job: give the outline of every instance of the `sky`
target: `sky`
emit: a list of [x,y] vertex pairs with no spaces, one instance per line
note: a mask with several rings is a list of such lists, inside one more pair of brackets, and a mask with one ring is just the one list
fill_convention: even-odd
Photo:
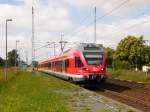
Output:
[[[59,42],[61,38],[61,32],[63,35],[63,39],[69,42],[65,47],[65,49],[71,48],[77,43],[90,42],[94,42],[94,6],[97,9],[96,14],[96,18],[97,22],[96,26],[96,35],[97,39],[96,43],[102,44],[106,47],[116,48],[117,45],[120,41],[122,39],[129,35],[138,36],[143,35],[145,40],[149,40],[145,43],[150,45],[150,0],[89,0],[0,0],[0,57],[5,58],[5,29],[6,19],[10,18],[14,21],[8,23],[8,51],[16,48],[16,40],[19,40],[18,47],[18,52],[21,56],[21,59],[25,61],[31,62],[31,48],[32,26],[32,5],[34,8],[34,25],[35,29],[34,44],[35,49],[39,48],[44,45],[45,45],[49,42],[56,42],[56,54],[60,54],[60,46]],[[42,48],[35,51],[35,60],[40,61],[48,58],[54,55],[54,50],[52,45],[45,48]],[[107,16],[102,17],[106,14]],[[124,2],[123,6],[121,4]]]

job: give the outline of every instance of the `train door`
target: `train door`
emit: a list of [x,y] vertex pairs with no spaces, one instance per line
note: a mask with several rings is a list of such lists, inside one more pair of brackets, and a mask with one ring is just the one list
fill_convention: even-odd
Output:
[[66,73],[68,72],[69,64],[69,59],[65,59],[64,64],[65,64],[64,69]]
[[65,72],[65,60],[62,60],[62,72]]
[[49,62],[48,65],[48,69],[51,70],[51,62]]
[[80,74],[80,72],[81,70],[80,71],[81,67],[83,67],[84,66],[82,61],[81,61],[80,57],[75,57],[75,65],[76,73],[79,74]]
[[69,73],[72,74],[76,74],[75,63],[75,57],[73,55],[70,59],[69,57]]
[[52,65],[52,71],[55,71],[55,62],[53,60]]

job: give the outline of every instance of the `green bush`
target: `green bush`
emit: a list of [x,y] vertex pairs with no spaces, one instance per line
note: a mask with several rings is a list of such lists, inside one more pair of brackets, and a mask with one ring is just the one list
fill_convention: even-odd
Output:
[[149,83],[150,85],[150,73],[149,73],[146,75],[147,74],[141,71],[129,70],[127,70],[123,69],[125,70],[121,69],[123,70],[119,69],[117,70],[107,69],[107,73],[109,78],[117,78],[125,80],[131,80],[136,82],[140,82]]
[[113,64],[114,65],[114,69],[118,70],[119,69],[130,69],[131,67],[130,63],[127,61],[115,60]]

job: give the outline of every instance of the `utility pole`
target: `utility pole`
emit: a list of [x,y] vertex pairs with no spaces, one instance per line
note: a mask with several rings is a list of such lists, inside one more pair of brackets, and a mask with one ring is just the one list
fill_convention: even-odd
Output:
[[34,60],[35,56],[34,45],[34,7],[32,5],[32,37],[31,42],[32,40],[31,44],[32,42],[32,70],[34,70]]
[[26,63],[28,66],[28,52],[26,50]]
[[19,43],[19,40],[16,40],[16,47],[15,60],[15,67],[17,67],[17,43]]
[[54,42],[54,57],[56,54],[56,45],[55,47],[56,44]]
[[95,25],[94,26],[94,42],[96,45],[96,5],[94,8],[94,13],[95,17],[94,15],[94,21]]
[[63,53],[63,44],[62,46],[63,43],[63,39],[62,41],[63,37],[62,32],[61,34],[61,41],[59,42],[61,46],[61,53]]
[[63,53],[64,48],[66,44],[67,43],[69,43],[67,41],[63,41],[63,34],[61,34],[61,41],[59,42],[61,46],[61,53]]
[[19,54],[18,58],[19,68],[21,68],[21,47],[19,50]]
[[9,22],[13,20],[11,19],[6,19],[6,54],[5,67],[5,80],[7,80],[7,66],[8,68],[7,61],[7,22]]

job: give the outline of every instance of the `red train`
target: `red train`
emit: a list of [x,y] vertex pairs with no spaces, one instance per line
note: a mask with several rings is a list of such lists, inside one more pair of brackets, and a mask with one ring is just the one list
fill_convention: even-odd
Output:
[[44,72],[51,73],[51,74],[64,79],[69,80],[85,82],[105,82],[106,78],[107,78],[106,71],[106,53],[104,47],[100,44],[87,43],[83,43],[72,49],[71,49],[67,51],[60,55],[54,57],[39,63],[38,68],[38,70]]

